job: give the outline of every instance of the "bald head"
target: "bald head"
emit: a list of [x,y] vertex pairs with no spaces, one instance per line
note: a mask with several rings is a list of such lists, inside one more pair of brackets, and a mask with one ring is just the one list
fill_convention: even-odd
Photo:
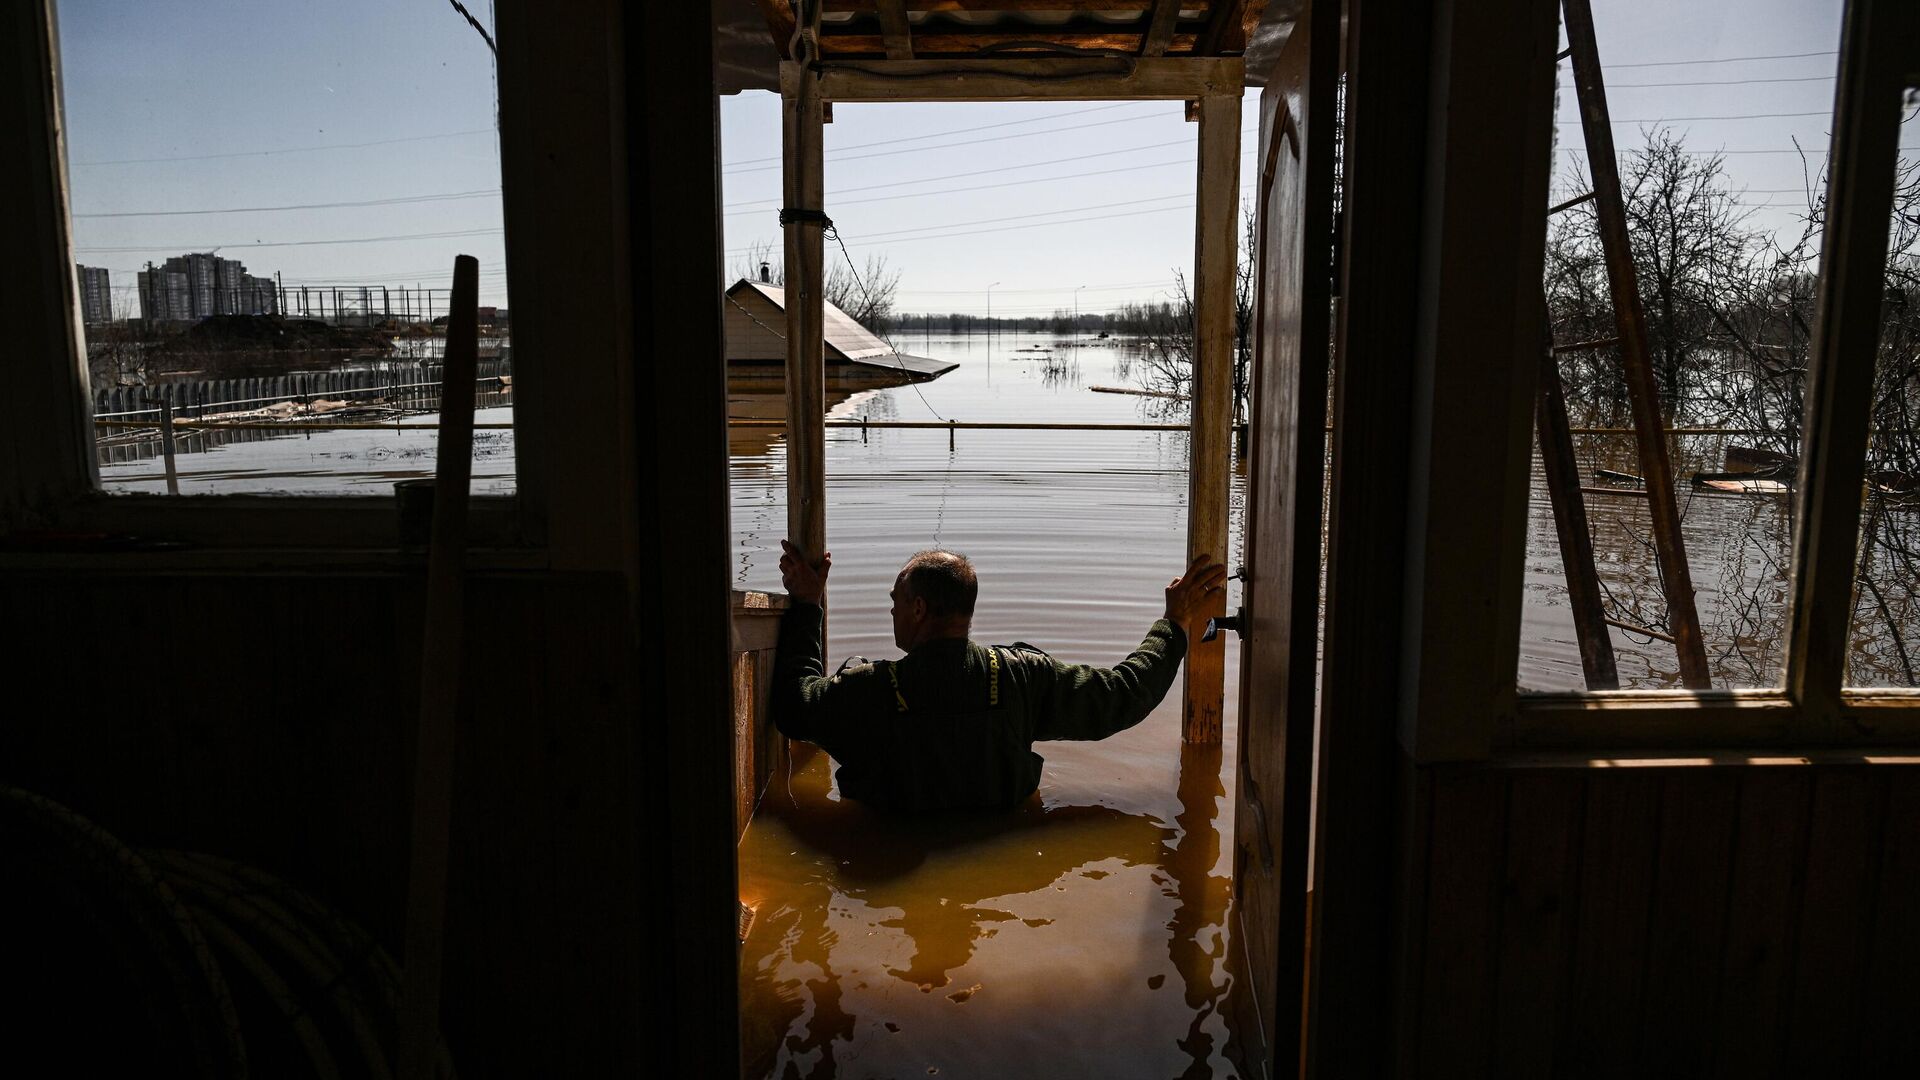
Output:
[[973,567],[964,555],[946,551],[931,550],[920,552],[911,557],[899,573],[892,593],[895,640],[901,648],[910,650],[927,641],[967,635],[978,592],[977,580]]
[[900,580],[909,595],[925,601],[929,614],[940,617],[955,616],[970,617],[974,610],[978,592],[977,578],[970,562],[964,555],[941,550],[920,551],[910,558],[901,571]]

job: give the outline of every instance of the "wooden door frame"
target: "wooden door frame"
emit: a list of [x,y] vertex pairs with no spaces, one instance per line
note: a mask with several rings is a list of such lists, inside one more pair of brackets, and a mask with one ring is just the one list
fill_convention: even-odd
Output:
[[[1254,351],[1249,444],[1253,455],[1247,509],[1246,639],[1281,641],[1283,672],[1262,672],[1243,648],[1234,848],[1234,943],[1249,976],[1236,983],[1233,1005],[1247,1050],[1268,1075],[1285,1075],[1300,1059],[1304,953],[1306,947],[1317,633],[1320,605],[1321,498],[1325,467],[1324,417],[1330,335],[1333,168],[1340,27],[1338,0],[1304,4],[1265,81],[1261,98]],[[1248,948],[1260,936],[1249,931],[1245,868],[1252,853],[1269,868],[1259,879],[1273,890],[1273,955],[1261,956]],[[1298,221],[1273,222],[1269,215],[1282,175],[1299,197]],[[1255,783],[1252,753],[1261,746],[1260,765],[1277,759],[1279,778],[1266,771]],[[1269,586],[1283,598],[1277,615],[1255,602]],[[1269,464],[1288,473],[1283,490],[1267,490]],[[1263,977],[1256,964],[1272,964],[1271,1001],[1260,1000]],[[1269,710],[1248,708],[1255,692],[1278,692]],[[1284,534],[1270,544],[1255,542],[1254,532],[1265,525]],[[1277,731],[1253,728],[1255,715],[1278,716]],[[1262,551],[1291,556],[1284,565],[1265,565]],[[1268,415],[1268,407],[1292,402],[1294,415]],[[1272,521],[1265,512],[1268,499],[1277,500]]]
[[[1197,122],[1194,306],[1195,312],[1194,374],[1191,414],[1187,554],[1227,559],[1229,540],[1235,268],[1237,262],[1241,100],[1244,92],[1244,61],[1241,57],[1035,58],[821,60],[816,58],[821,6],[807,4],[793,39],[803,58],[782,61],[779,74],[783,106],[783,188],[788,220],[784,240],[788,275],[786,387],[790,401],[823,401],[824,266],[822,232],[827,223],[822,155],[823,127],[833,102],[1187,101],[1189,120]],[[823,407],[789,408],[786,416],[788,533],[811,559],[827,548]],[[1187,743],[1217,744],[1222,740],[1226,640],[1191,643],[1183,674],[1182,738]],[[1225,615],[1224,593],[1207,615]]]

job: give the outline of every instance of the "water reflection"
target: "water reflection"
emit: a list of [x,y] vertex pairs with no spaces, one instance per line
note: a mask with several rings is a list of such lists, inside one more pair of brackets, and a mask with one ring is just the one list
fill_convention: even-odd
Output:
[[792,775],[776,779],[742,848],[743,887],[759,913],[742,957],[743,1043],[749,1076],[812,1078],[908,1075],[1013,1076],[1074,1074],[1224,1076],[1226,917],[1229,888],[1216,824],[1224,796],[1220,747],[1181,748],[1177,812],[1170,823],[1153,813],[1099,802],[1063,804],[1036,798],[1011,811],[989,816],[906,819],[884,817],[833,795],[825,756],[800,749]]

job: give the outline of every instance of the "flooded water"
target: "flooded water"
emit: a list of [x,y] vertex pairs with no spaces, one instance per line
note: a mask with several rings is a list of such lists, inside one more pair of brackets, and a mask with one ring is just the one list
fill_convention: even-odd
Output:
[[[932,826],[882,821],[835,794],[826,757],[802,753],[774,784],[739,849],[743,896],[757,912],[741,961],[745,1049],[755,1074],[781,1077],[984,1076],[1233,1076],[1225,1001],[1233,982],[1228,934],[1234,703],[1229,692],[1225,752],[1181,747],[1177,693],[1136,728],[1103,742],[1042,744],[1047,765],[1036,801],[999,819]],[[850,655],[893,657],[886,596],[898,567],[912,552],[937,545],[968,553],[981,575],[976,641],[1029,641],[1068,661],[1113,664],[1139,642],[1183,562],[1187,458],[1184,432],[959,430],[919,430],[837,428],[827,430],[828,545],[834,556],[830,665]],[[932,384],[828,395],[834,418],[1032,422],[1182,422],[1161,400],[1091,392],[1092,385],[1132,385],[1133,353],[1115,343],[1014,334],[897,338],[901,351],[961,363]],[[1792,521],[1787,497],[1690,493],[1685,476],[1720,469],[1727,439],[1683,435],[1673,441],[1686,542],[1716,686],[1778,684]],[[304,432],[180,455],[182,490],[384,494],[394,480],[431,474],[436,436],[424,416],[375,431]],[[1537,462],[1529,518],[1519,684],[1528,690],[1577,689],[1583,682],[1552,520]],[[734,587],[778,591],[778,542],[785,532],[784,450],[775,428],[730,431]],[[1611,610],[1625,621],[1659,628],[1665,619],[1641,504],[1629,498],[1589,497],[1597,562]],[[1668,643],[1620,629],[1612,634],[1625,687],[1676,687],[1678,666]],[[476,490],[512,490],[511,430],[477,431]],[[1636,472],[1630,436],[1578,436],[1582,467]],[[162,491],[159,462],[143,459],[102,467],[111,490]],[[734,417],[779,418],[779,398],[738,393],[728,403]],[[1244,476],[1235,474],[1232,567],[1238,567]],[[511,409],[487,409],[480,423],[508,423]],[[1228,648],[1228,687],[1237,685],[1237,649]],[[1886,681],[1869,662],[1855,681]],[[1885,648],[1856,654],[1884,665]]]
[[[323,430],[288,432],[224,432],[181,428],[175,458],[180,494],[390,495],[395,481],[433,476],[438,442],[437,414],[422,414],[371,430]],[[509,406],[475,410],[473,492],[481,494],[510,494],[515,486],[514,444],[512,428],[486,425],[511,425],[514,410]],[[155,494],[167,491],[164,465],[154,444],[150,442],[102,454],[126,459],[101,463],[101,488],[111,492]]]
[[[835,796],[825,754],[804,758],[774,784],[739,850],[743,897],[758,910],[741,967],[748,1075],[826,1077],[1235,1076],[1226,1053],[1228,848],[1233,747],[1182,751],[1177,690],[1140,726],[1104,742],[1038,744],[1047,764],[1036,801],[1000,819],[935,826],[887,822]],[[960,431],[953,451],[943,430],[827,430],[828,547],[834,555],[830,663],[849,655],[893,656],[887,594],[900,564],[916,550],[941,545],[970,555],[982,583],[973,636],[981,642],[1029,641],[1068,661],[1113,664],[1139,643],[1185,559],[1186,435],[1178,432]],[[836,405],[833,416],[978,421],[1143,421],[1141,398],[1093,393],[1086,386],[1127,382],[1115,369],[1128,352],[1092,342],[1062,349],[1052,337],[1002,334],[988,358],[986,338],[899,337],[902,351],[962,363],[936,382],[857,395]],[[732,468],[738,588],[778,589],[777,546],[785,525],[783,455],[777,446],[736,454]],[[1047,373],[1044,356],[1069,360],[1065,372]],[[747,416],[757,403],[740,400],[733,412]]]

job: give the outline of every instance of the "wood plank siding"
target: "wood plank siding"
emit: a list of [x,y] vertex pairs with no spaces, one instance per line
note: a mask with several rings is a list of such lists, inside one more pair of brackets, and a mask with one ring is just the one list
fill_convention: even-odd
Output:
[[[37,633],[16,638],[0,665],[10,691],[9,718],[0,728],[4,780],[67,804],[135,847],[175,847],[233,858],[289,880],[361,924],[398,957],[406,894],[411,770],[419,675],[423,582],[391,573],[320,575],[0,574],[0,609],[33,613]],[[658,847],[657,825],[681,812],[668,804],[671,761],[658,735],[670,718],[638,723],[655,697],[629,640],[625,584],[618,574],[481,574],[470,579],[466,714],[457,741],[442,1025],[462,1076],[606,1075],[654,1053],[608,1036],[614,1017],[632,1017],[641,1031],[673,1008],[656,973],[674,925],[664,857],[642,857]],[[81,682],[79,656],[111,673]]]
[[1416,842],[1427,848],[1408,886],[1413,911],[1412,1017],[1401,1046],[1401,1075],[1599,1076],[1640,1075],[1703,1076],[1889,1075],[1911,1066],[1920,1036],[1913,1023],[1920,993],[1920,766],[1848,763],[1609,768],[1442,766],[1418,770],[1413,789]]

